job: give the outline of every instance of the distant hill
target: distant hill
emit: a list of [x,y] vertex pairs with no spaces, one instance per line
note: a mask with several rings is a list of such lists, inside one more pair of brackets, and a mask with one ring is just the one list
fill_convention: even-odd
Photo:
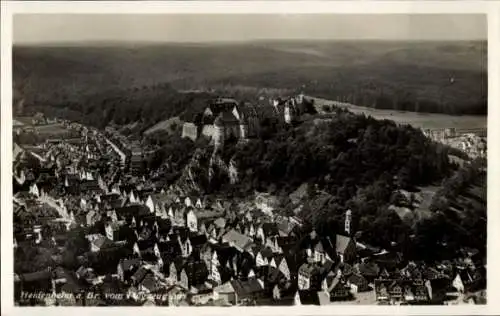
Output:
[[486,114],[487,79],[486,42],[446,42],[308,41],[258,41],[245,43],[225,44],[150,44],[122,45],[115,43],[109,45],[67,46],[55,45],[51,47],[31,46],[14,46],[13,51],[14,81],[16,85],[22,85],[22,92],[28,105],[34,103],[52,105],[69,101],[80,102],[82,97],[119,88],[124,89],[167,83],[178,89],[209,89],[213,87],[251,87],[255,88],[300,89],[309,94],[333,99],[344,98],[361,105],[417,111],[443,112],[453,114]]

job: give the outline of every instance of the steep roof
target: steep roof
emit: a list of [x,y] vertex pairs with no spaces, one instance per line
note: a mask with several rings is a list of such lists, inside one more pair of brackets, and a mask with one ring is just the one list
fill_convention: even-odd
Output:
[[340,253],[344,253],[352,240],[351,238],[346,236],[336,234],[336,251]]
[[251,278],[250,278],[246,281],[237,280],[233,280],[230,282],[235,292],[238,296],[239,297],[243,297],[257,293],[263,290],[264,289],[262,284],[261,284],[257,278],[253,277]]
[[379,275],[380,270],[379,266],[375,263],[361,263],[356,266],[360,274],[364,276],[375,277]]
[[273,222],[274,223],[266,223],[262,224],[262,228],[264,232],[265,236],[274,236],[279,235],[279,230],[277,224]]
[[127,271],[135,267],[137,267],[139,266],[141,262],[139,258],[134,258],[132,259],[121,259],[120,261],[120,265],[121,265],[123,270],[126,271]]
[[152,194],[151,196],[152,200],[155,205],[164,205],[164,204],[173,202],[172,199],[170,195],[161,193],[156,193],[158,194]]
[[243,251],[249,249],[253,244],[253,239],[249,237],[242,234],[233,229],[232,229],[222,236],[223,240],[231,244],[235,247],[241,251]]

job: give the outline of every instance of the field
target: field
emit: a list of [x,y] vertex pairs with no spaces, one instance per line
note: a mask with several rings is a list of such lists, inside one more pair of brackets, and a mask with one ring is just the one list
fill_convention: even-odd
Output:
[[54,136],[63,135],[68,133],[68,129],[66,129],[63,125],[59,124],[48,124],[46,125],[38,125],[34,127],[35,131],[39,134],[45,136]]
[[354,113],[368,115],[381,120],[386,119],[395,121],[397,123],[404,124],[408,124],[418,128],[429,129],[449,128],[464,129],[487,129],[487,117],[478,115],[459,115],[461,116],[432,113],[421,113],[405,111],[400,111],[380,109],[376,109],[353,105],[346,103],[341,103],[320,98],[312,98],[321,110],[322,105],[333,105],[340,107],[345,108]]
[[145,131],[144,132],[145,135],[160,131],[166,131],[170,133],[173,132],[173,126],[178,126],[182,125],[182,121],[177,117],[174,117],[169,119],[161,121]]

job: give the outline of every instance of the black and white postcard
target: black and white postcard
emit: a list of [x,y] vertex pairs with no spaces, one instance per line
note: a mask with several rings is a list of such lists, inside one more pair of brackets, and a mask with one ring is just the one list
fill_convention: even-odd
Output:
[[493,43],[490,25],[498,25],[500,9],[491,11],[492,4],[479,3],[471,13],[459,6],[394,3],[371,11],[353,3],[291,3],[140,3],[130,2],[2,3],[2,27],[9,38],[2,40],[2,296],[6,316],[33,307],[44,314],[56,307],[127,307],[112,310],[119,314],[133,307],[157,307],[153,312],[164,313],[177,306],[187,313],[249,313],[283,314],[388,313],[488,314],[495,311],[499,278],[487,270],[499,268],[493,256],[498,249],[490,221],[497,220],[494,191],[487,192],[489,169],[491,130],[498,121],[488,119],[499,105],[492,101],[491,80],[498,80],[498,40]]

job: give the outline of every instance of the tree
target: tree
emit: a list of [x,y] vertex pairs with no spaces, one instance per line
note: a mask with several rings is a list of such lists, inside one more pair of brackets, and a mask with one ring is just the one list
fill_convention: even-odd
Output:
[[63,264],[65,267],[73,269],[78,267],[79,263],[77,259],[78,256],[82,255],[90,250],[90,242],[86,239],[84,229],[75,229],[67,233],[67,240],[64,247],[63,258]]

